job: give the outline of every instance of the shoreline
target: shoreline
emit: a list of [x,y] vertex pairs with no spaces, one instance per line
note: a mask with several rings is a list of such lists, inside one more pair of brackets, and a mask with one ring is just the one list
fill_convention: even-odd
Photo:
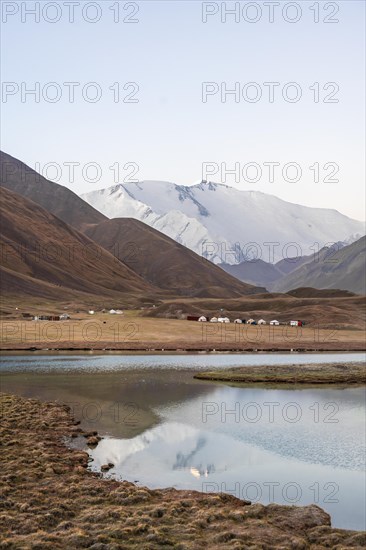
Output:
[[0,344],[0,354],[4,352],[42,352],[46,351],[65,352],[112,352],[124,354],[124,352],[133,353],[156,353],[160,354],[179,353],[185,354],[194,353],[224,353],[242,354],[269,353],[357,353],[366,352],[364,344],[352,348],[344,347],[303,347],[282,348],[268,347],[238,348],[218,346],[214,348],[208,347],[144,347],[126,347],[122,346],[118,347],[75,347],[41,347],[31,346],[31,347],[19,345],[12,347],[2,347]]
[[274,549],[313,548],[329,548],[329,540],[345,549],[361,548],[366,542],[365,532],[331,528],[329,515],[316,505],[300,507],[296,506],[250,504],[228,494],[202,493],[196,491],[168,489],[151,490],[129,482],[106,479],[88,469],[89,455],[66,445],[71,438],[83,435],[91,445],[99,444],[97,432],[86,434],[72,416],[69,407],[55,402],[44,402],[8,394],[1,394],[2,415],[1,434],[4,462],[1,477],[4,504],[0,529],[2,533],[2,548],[29,548],[40,545],[44,548],[66,549],[80,547],[110,550],[129,548],[156,549],[166,546],[181,550],[201,547],[222,548],[267,546]]

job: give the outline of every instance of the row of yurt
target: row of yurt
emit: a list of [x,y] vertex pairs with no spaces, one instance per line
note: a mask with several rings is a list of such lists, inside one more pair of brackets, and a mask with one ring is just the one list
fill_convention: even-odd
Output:
[[[223,323],[229,323],[231,322],[229,318],[221,316],[222,317],[215,317],[215,316],[210,319],[204,316],[197,317],[189,316],[188,315],[187,320],[193,320],[201,322]],[[233,321],[233,323],[238,324],[246,324],[253,325],[260,324],[258,325],[266,324],[266,321],[262,319],[258,321],[258,322],[253,319],[251,319],[247,320],[238,318]]]
[[[230,323],[230,318],[222,316],[209,318],[210,317],[202,315],[200,316],[187,316],[187,320],[194,321],[202,322],[221,323]],[[237,318],[232,322],[236,324],[259,325],[266,325],[267,321],[263,319],[256,320],[252,318],[248,319],[249,320]],[[304,322],[299,320],[293,320],[288,323],[291,326],[303,327]],[[268,322],[269,325],[274,326],[278,326],[282,323],[275,319]],[[285,322],[281,324],[286,324]],[[109,312],[112,313],[112,311]]]

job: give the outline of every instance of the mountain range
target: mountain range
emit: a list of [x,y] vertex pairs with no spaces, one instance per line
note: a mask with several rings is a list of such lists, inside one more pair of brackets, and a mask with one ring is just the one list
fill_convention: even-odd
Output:
[[[68,189],[43,178],[29,167],[9,155],[1,153],[1,211],[0,236],[3,301],[5,296],[30,296],[53,300],[78,300],[84,303],[95,303],[97,297],[100,302],[131,304],[142,303],[153,303],[158,300],[182,296],[241,296],[266,290],[241,282],[218,267],[137,220],[109,220]],[[131,257],[131,245],[134,253],[135,263]]]
[[284,277],[279,278],[271,289],[277,292],[282,292],[306,286],[318,289],[346,289],[358,294],[366,294],[366,236],[347,246],[341,246],[325,247],[318,253],[311,256],[301,265]]
[[243,191],[224,185],[205,181],[190,187],[162,181],[142,181],[136,183],[120,184],[104,189],[83,194],[82,198],[97,210],[109,218],[134,218],[140,220],[215,263],[238,264],[245,260],[258,259],[272,263],[294,255],[299,256],[311,254],[314,243],[319,243],[320,247],[339,241],[353,242],[365,234],[364,223],[350,218],[335,210],[323,208],[312,208],[287,202],[271,195],[255,191]]
[[297,288],[310,287],[314,289],[343,289],[359,294],[366,294],[366,236],[349,245],[339,242],[327,247],[323,247],[320,251],[308,256],[296,257],[280,261],[275,264],[268,263],[261,260],[245,261],[237,265],[219,264],[223,269],[237,278],[250,284],[255,280],[257,285],[262,285],[272,292],[287,292]]
[[[332,210],[301,207],[262,193],[241,192],[227,186],[204,183],[189,188],[161,182],[121,185],[87,194],[91,204],[68,189],[44,178],[20,161],[1,152],[1,246],[2,288],[8,296],[40,296],[54,300],[61,298],[86,302],[95,301],[95,297],[129,303],[152,303],[180,297],[226,299],[270,292],[288,292],[301,287],[302,298],[318,289],[341,289],[365,294],[365,237],[354,241],[358,231],[363,231],[363,224]],[[254,239],[257,225],[260,238],[265,242],[277,242],[287,234],[303,243],[301,248],[312,241],[306,237],[305,226],[310,229],[319,228],[322,237],[335,241],[336,234],[346,235],[342,241],[323,247],[318,254],[301,255],[270,262],[243,256],[241,247],[232,240],[234,233],[242,228],[245,239]],[[209,245],[211,253],[206,255],[218,263],[222,250],[227,251],[227,262],[217,265],[183,244],[186,238],[197,248]],[[204,240],[222,234],[221,250],[214,252],[218,242]],[[279,220],[283,215],[284,223],[272,230],[273,220]],[[122,209],[124,216],[109,219],[106,214],[115,215]],[[250,218],[239,217],[239,212],[250,211]],[[172,205],[181,206],[181,211],[168,209]],[[255,251],[259,238],[251,243]],[[187,223],[181,231],[180,224],[184,219]],[[162,231],[150,226],[153,221]],[[252,222],[257,214],[259,223]],[[70,249],[75,252],[70,261]],[[290,230],[286,229],[285,223],[290,223]],[[306,220],[296,216],[307,215]]]

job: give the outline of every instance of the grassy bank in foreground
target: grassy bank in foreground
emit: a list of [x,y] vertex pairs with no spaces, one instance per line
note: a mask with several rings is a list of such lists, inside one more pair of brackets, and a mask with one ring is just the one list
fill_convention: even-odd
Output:
[[338,364],[329,364],[325,363],[319,364],[252,366],[240,367],[222,370],[217,370],[210,372],[197,373],[194,377],[199,379],[250,384],[254,383],[291,384],[343,384],[347,385],[354,384],[366,384],[366,371],[364,363],[349,362]]
[[[1,474],[2,506],[0,527],[1,539],[0,548],[20,548],[65,549],[88,548],[96,550],[115,550],[129,548],[152,550],[164,547],[178,549],[222,548],[241,549],[321,549],[325,548],[354,549],[364,547],[366,540],[365,533],[331,528],[329,515],[315,505],[304,507],[254,504],[249,505],[229,495],[205,494],[193,491],[151,490],[130,483],[103,479],[97,474],[87,471],[88,453],[70,449],[64,444],[65,438],[81,433],[68,408],[56,403],[46,403],[11,395],[0,394],[2,415],[1,432],[3,463]],[[96,444],[96,433],[88,439]]]

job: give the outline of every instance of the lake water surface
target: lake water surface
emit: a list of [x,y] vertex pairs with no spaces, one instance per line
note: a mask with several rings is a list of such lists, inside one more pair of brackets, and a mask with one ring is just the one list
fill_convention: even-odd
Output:
[[1,366],[1,390],[69,404],[86,429],[96,429],[104,438],[90,454],[93,458],[92,467],[98,471],[103,463],[111,462],[116,465],[107,475],[155,488],[172,487],[202,491],[222,491],[253,501],[304,505],[315,503],[331,513],[333,526],[352,529],[365,529],[365,388],[319,387],[244,387],[194,380],[192,370],[268,364],[364,361],[364,353],[347,354],[216,354],[179,355],[55,354],[51,355],[15,354],[3,356]]

